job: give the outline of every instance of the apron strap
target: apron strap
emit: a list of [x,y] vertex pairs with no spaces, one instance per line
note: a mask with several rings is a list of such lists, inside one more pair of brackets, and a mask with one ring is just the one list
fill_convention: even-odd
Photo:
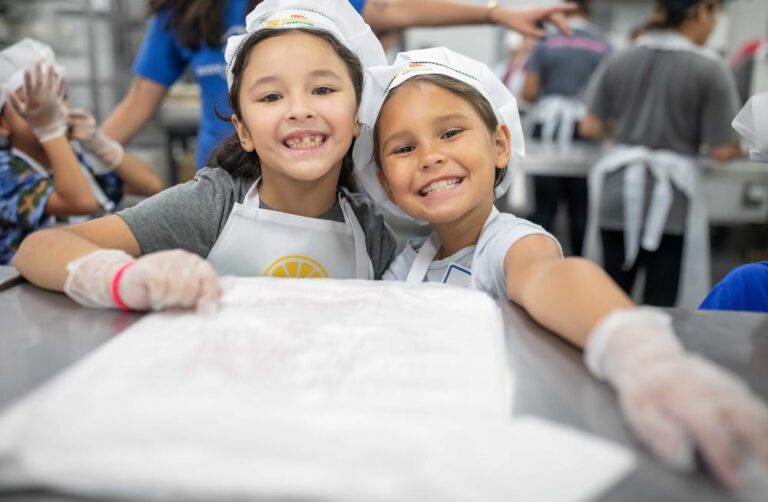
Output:
[[[406,279],[407,283],[422,283],[427,274],[429,267],[440,249],[441,243],[439,237],[434,230],[424,243],[418,252],[413,264],[412,264]],[[491,211],[483,226],[483,230],[501,213],[493,205]],[[475,284],[473,279],[472,284]]]
[[636,162],[627,166],[624,171],[623,187],[624,235],[624,251],[625,259],[622,267],[626,270],[631,269],[634,264],[639,253],[639,245],[643,207],[645,195],[646,175],[644,162]]
[[642,248],[648,251],[655,251],[658,249],[665,227],[673,201],[674,196],[669,173],[664,167],[660,166],[652,160],[650,165],[651,171],[655,177],[655,185],[652,194],[645,227],[642,243]]
[[345,189],[340,189],[338,197],[339,203],[346,223],[352,232],[355,251],[355,257],[356,277],[371,280],[375,279],[373,267],[370,257],[367,250],[365,235],[359,222],[347,199],[348,193]]

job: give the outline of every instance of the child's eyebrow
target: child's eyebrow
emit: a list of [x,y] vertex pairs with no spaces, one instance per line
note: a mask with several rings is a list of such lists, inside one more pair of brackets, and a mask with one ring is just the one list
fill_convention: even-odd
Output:
[[[310,77],[320,77],[333,78],[337,80],[341,80],[341,77],[334,71],[330,69],[318,69],[309,73]],[[251,86],[250,89],[251,91],[261,85],[268,84],[281,80],[276,76],[272,75],[266,75],[268,76],[261,77],[255,80]]]
[[[438,116],[433,119],[432,123],[439,126],[446,122],[454,120],[467,120],[467,115],[460,113],[450,113]],[[401,140],[407,138],[410,133],[406,130],[399,130],[385,137],[385,138],[381,143],[382,149],[386,149],[391,142]]]
[[309,76],[316,77],[329,77],[341,80],[341,77],[334,71],[330,69],[318,69],[311,72]]
[[467,119],[467,116],[461,113],[451,113],[449,114],[441,115],[435,118],[432,122],[437,124],[452,120],[463,119]]
[[395,141],[399,141],[408,137],[409,133],[405,130],[401,130],[387,136],[381,144],[381,150],[387,149],[390,143]]
[[249,89],[251,91],[261,85],[270,83],[278,81],[278,78],[275,76],[265,76],[257,79],[252,84]]

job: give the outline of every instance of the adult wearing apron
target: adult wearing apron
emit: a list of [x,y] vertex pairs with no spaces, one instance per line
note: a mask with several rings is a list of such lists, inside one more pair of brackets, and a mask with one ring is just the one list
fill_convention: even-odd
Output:
[[720,0],[658,0],[648,34],[635,46],[612,56],[593,77],[585,97],[588,113],[580,125],[581,134],[595,139],[613,137],[616,144],[593,168],[589,176],[590,201],[588,230],[585,245],[586,256],[604,265],[607,272],[629,293],[632,289],[638,270],[645,267],[645,286],[642,301],[650,305],[696,307],[710,288],[708,221],[702,193],[702,179],[697,159],[701,153],[724,162],[742,155],[738,137],[729,125],[738,110],[738,98],[733,76],[723,61],[702,47],[715,27],[720,7]]
[[[745,311],[768,313],[768,260],[744,265],[733,270],[719,283],[712,290],[703,301],[699,308],[706,310]],[[746,141],[749,148],[750,159],[756,162],[768,163],[768,92],[763,92],[752,97],[733,121],[733,126]]]
[[[569,19],[574,32],[573,37],[551,34],[537,43],[526,65],[526,74],[523,95],[526,100],[535,103],[528,120],[533,139],[556,145],[563,155],[567,155],[569,148],[574,140],[581,139],[578,134],[578,124],[585,113],[585,107],[581,100],[580,95],[594,71],[610,50],[610,45],[599,29],[590,22],[590,0],[578,1],[579,9]],[[581,177],[534,176],[535,209],[530,219],[551,231],[560,202],[566,205],[569,227],[571,254],[581,255],[587,217],[587,181]]]

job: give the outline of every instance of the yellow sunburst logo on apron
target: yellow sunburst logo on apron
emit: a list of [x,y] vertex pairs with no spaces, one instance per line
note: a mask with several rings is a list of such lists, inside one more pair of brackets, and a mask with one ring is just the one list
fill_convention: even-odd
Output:
[[291,278],[328,278],[328,274],[325,268],[317,261],[309,257],[300,255],[289,255],[280,258],[271,263],[264,272],[264,276]]

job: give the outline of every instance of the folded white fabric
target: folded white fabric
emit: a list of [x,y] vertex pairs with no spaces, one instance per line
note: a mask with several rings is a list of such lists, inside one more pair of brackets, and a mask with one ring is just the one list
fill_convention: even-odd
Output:
[[539,500],[583,500],[617,479],[631,467],[632,459],[623,449],[536,421],[510,426],[512,388],[500,314],[496,304],[481,293],[457,288],[360,281],[260,279],[231,279],[217,315],[170,312],[149,315],[0,417],[0,487],[43,486],[53,490],[87,496],[139,500],[287,499],[360,500],[510,500],[535,496]]

